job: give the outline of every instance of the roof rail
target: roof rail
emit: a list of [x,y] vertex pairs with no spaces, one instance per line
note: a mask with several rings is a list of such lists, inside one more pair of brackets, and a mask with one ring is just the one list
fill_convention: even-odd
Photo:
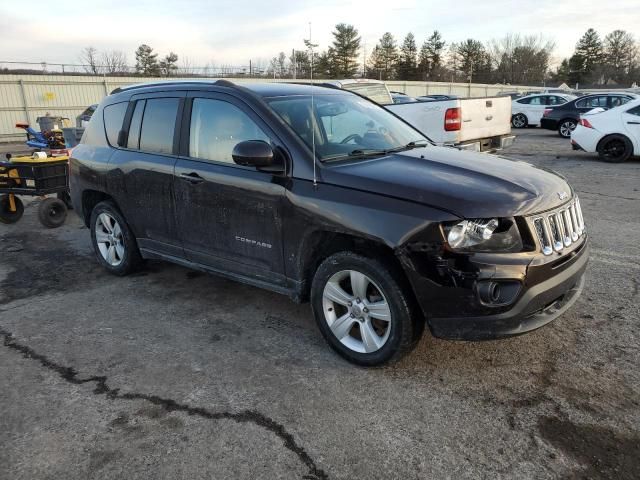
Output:
[[220,79],[215,81],[201,80],[181,80],[157,81],[145,83],[134,84],[116,88],[109,94],[114,94],[126,91],[149,87],[166,86],[183,85],[187,84],[192,85],[200,85],[207,84],[225,87],[235,87],[238,85],[228,80]]

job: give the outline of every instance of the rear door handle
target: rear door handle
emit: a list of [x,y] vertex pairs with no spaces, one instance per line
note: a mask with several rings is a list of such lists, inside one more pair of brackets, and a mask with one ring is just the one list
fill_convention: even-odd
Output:
[[634,121],[630,121],[626,123],[634,125],[640,125],[640,122]]
[[182,173],[178,176],[182,179],[191,183],[192,184],[198,184],[204,182],[205,179],[201,177],[201,176],[194,172],[190,172],[192,173]]

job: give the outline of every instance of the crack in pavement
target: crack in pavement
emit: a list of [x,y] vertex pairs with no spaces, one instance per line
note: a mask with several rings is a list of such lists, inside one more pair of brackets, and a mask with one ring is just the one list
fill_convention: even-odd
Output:
[[210,420],[231,420],[237,423],[252,423],[267,430],[281,439],[285,447],[296,455],[299,459],[310,471],[302,477],[307,480],[328,480],[328,476],[323,470],[316,466],[315,462],[309,455],[302,446],[297,443],[292,434],[288,432],[284,426],[261,413],[253,410],[246,410],[239,412],[213,412],[201,407],[193,407],[174,400],[153,395],[133,392],[123,393],[120,389],[108,387],[106,376],[92,376],[85,378],[78,378],[78,372],[72,367],[67,367],[54,362],[44,355],[36,352],[31,348],[16,341],[12,333],[0,328],[0,335],[4,338],[3,345],[20,353],[26,358],[36,360],[44,367],[56,373],[64,380],[74,385],[95,384],[94,395],[103,395],[112,400],[143,400],[163,408],[169,412],[175,411],[197,416]]
[[627,197],[623,196],[613,195],[596,192],[593,192],[581,190],[576,190],[578,193],[591,195],[604,197],[609,198],[613,198],[625,200],[636,201],[640,201],[640,198]]

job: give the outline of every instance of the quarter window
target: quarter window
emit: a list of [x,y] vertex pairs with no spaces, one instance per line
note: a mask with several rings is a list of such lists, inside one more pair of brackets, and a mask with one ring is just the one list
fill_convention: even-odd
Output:
[[524,104],[529,104],[531,100],[531,98],[525,98],[517,100],[517,103]]
[[[179,98],[157,98],[146,100],[140,131],[139,146],[140,150],[153,153],[170,154],[173,152],[174,135],[179,102]],[[136,119],[132,117],[132,126]],[[135,105],[137,110],[139,105]],[[131,148],[135,148],[134,144]]]
[[116,147],[119,133],[122,127],[128,104],[127,101],[106,106],[103,111],[104,125],[108,143],[112,146]]
[[628,115],[629,114],[635,115],[640,117],[640,106],[637,106],[627,111]]
[[193,102],[191,118],[189,156],[195,158],[229,163],[233,163],[232,152],[234,147],[240,142],[250,140],[259,140],[270,142],[269,138],[256,124],[250,117],[237,107],[229,102],[211,99],[195,98]]

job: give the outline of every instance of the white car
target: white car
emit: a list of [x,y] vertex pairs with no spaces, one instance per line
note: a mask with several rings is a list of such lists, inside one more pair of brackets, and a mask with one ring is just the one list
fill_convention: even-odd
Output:
[[582,150],[587,152],[598,153],[601,159],[610,162],[623,162],[635,155],[640,155],[640,98],[610,110],[596,109],[582,115],[578,125],[571,135],[572,149],[577,150]]
[[538,126],[545,110],[560,105],[564,104],[578,97],[568,94],[548,94],[536,94],[514,99],[512,102],[512,118],[511,123],[514,128],[524,128],[528,126]]

